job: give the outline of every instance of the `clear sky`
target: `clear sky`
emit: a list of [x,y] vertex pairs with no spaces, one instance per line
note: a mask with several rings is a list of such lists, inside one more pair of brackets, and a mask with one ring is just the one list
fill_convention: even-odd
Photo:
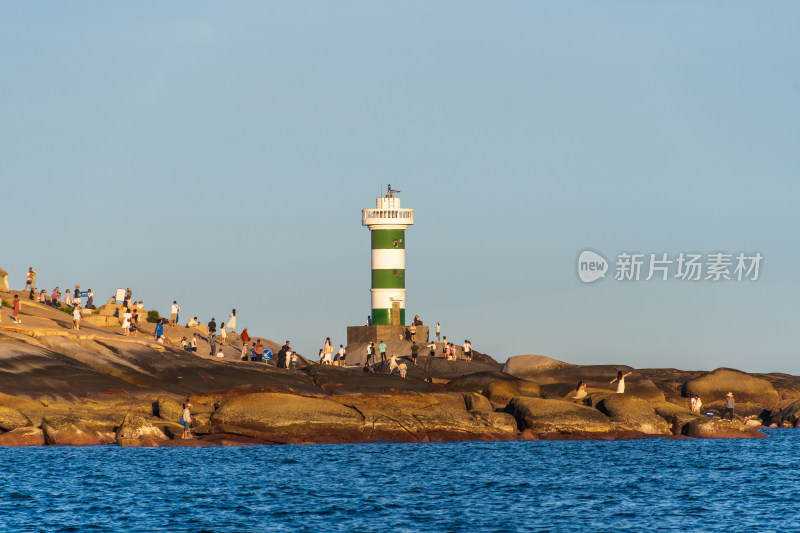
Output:
[[[800,372],[798,312],[798,173],[800,154],[800,4],[793,2],[456,2],[6,2],[0,18],[0,196],[4,221],[0,261],[19,290],[28,265],[38,269],[40,287],[90,286],[102,302],[118,287],[132,287],[136,298],[167,315],[174,298],[183,306],[182,318],[223,319],[236,307],[241,327],[279,342],[290,338],[300,351],[315,356],[326,335],[343,344],[347,325],[362,325],[370,308],[370,240],[359,216],[389,184],[400,190],[404,207],[414,208],[416,224],[407,231],[407,317],[419,313],[427,325],[441,321],[444,335],[498,358],[534,353],[582,364],[605,363],[698,369],[728,366],[750,371]],[[614,281],[612,268],[605,280],[585,285],[577,278],[577,255],[588,247],[613,261],[619,252],[664,253],[760,252],[764,257],[758,282]]]

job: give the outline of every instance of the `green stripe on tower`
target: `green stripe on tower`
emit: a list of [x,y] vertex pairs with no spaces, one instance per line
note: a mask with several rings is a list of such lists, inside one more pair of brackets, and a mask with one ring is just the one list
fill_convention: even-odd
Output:
[[375,229],[370,231],[371,237],[372,249],[405,249],[405,241],[404,236],[405,230],[397,229]]
[[372,272],[372,288],[379,289],[385,289],[392,288],[401,289],[405,288],[405,269],[396,269],[392,270],[388,269],[374,269]]
[[[392,325],[391,315],[392,309],[372,309],[372,321],[373,325]],[[400,317],[399,324],[404,326],[405,322],[405,309],[399,309]]]

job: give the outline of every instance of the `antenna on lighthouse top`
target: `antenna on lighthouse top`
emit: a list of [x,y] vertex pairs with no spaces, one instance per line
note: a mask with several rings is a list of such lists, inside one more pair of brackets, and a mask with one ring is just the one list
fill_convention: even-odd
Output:
[[390,183],[387,188],[387,192],[386,197],[389,198],[393,198],[395,193],[400,193],[401,191],[392,189]]

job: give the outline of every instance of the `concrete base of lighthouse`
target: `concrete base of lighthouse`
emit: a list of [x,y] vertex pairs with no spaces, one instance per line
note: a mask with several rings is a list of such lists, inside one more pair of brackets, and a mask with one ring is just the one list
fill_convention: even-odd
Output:
[[[351,346],[353,345],[373,342],[377,345],[381,340],[388,341],[392,341],[405,340],[406,330],[412,326],[397,326],[376,325],[372,326],[347,326],[347,344]],[[416,326],[416,342],[420,344],[428,341],[429,330],[428,326]]]

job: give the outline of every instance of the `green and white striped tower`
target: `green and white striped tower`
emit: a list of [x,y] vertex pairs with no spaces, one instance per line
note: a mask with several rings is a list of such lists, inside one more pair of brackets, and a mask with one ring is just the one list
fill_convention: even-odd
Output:
[[371,233],[372,267],[372,280],[371,291],[372,309],[371,313],[373,325],[405,325],[405,292],[405,229],[414,223],[413,216],[413,209],[400,209],[400,198],[394,196],[401,191],[392,190],[390,184],[384,198],[377,198],[375,209],[363,209],[362,214],[362,225],[367,226]]

